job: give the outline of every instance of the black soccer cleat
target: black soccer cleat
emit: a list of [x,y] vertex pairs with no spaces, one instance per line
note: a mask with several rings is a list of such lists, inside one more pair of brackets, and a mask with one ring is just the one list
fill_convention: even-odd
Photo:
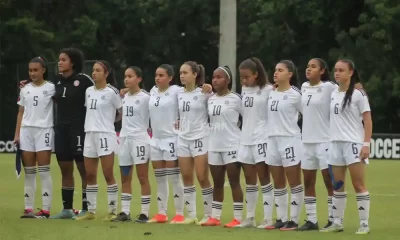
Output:
[[334,223],[328,220],[328,223],[322,228],[325,229],[326,229],[330,227],[330,226]]
[[280,229],[285,226],[287,222],[282,222],[282,220],[276,220],[275,224],[273,225],[273,229]]
[[148,216],[147,216],[144,214],[140,214],[139,216],[138,214],[136,221],[134,222],[139,223],[147,223],[148,219],[149,220]]
[[310,221],[306,221],[306,223],[302,226],[296,229],[298,231],[306,231],[319,230],[319,228],[318,223],[314,223]]
[[126,214],[125,212],[123,212],[119,213],[116,217],[116,218],[113,219],[112,222],[130,222],[131,220],[130,214]]
[[22,216],[20,218],[24,219],[31,218],[36,218],[36,217],[35,213],[31,210],[24,210],[24,212]]
[[298,228],[298,224],[293,221],[290,221],[286,222],[285,226],[284,226],[281,228],[279,229],[282,231],[292,231],[297,229]]

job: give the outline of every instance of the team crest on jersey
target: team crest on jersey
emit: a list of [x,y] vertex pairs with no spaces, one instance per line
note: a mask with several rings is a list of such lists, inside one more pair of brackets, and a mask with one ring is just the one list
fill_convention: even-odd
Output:
[[194,96],[193,100],[197,100],[199,98],[196,96]]
[[225,104],[229,104],[229,101],[227,100],[226,99]]
[[104,94],[101,98],[102,100],[106,100],[106,96]]
[[47,91],[43,91],[44,96],[45,95],[49,93]]
[[257,91],[257,95],[261,95],[261,91],[259,91],[261,90]]
[[321,88],[318,88],[317,91],[319,93],[322,91]]
[[307,90],[303,89],[303,93],[304,92]]
[[76,86],[76,87],[80,85],[80,84],[79,80],[75,80],[74,82],[74,86]]
[[283,100],[287,100],[288,98],[288,96],[286,94],[283,98]]
[[136,104],[138,105],[140,102],[139,100],[136,100],[135,103]]
[[165,96],[169,96],[169,93],[165,93]]

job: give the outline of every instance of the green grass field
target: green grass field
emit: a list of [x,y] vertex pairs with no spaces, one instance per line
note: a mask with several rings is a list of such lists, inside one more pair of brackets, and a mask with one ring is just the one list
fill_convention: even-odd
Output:
[[[23,175],[20,180],[16,180],[14,165],[14,154],[1,154],[0,159],[0,174],[1,178],[0,189],[1,198],[0,205],[0,240],[38,239],[42,240],[53,239],[77,239],[95,240],[110,239],[140,239],[187,240],[222,239],[228,238],[232,240],[255,239],[278,239],[315,240],[319,239],[330,240],[336,240],[339,236],[343,239],[372,239],[377,240],[400,239],[400,230],[396,224],[400,222],[400,216],[398,184],[399,179],[397,175],[400,168],[400,161],[384,161],[378,160],[372,161],[368,169],[368,187],[371,194],[372,202],[370,218],[371,233],[367,235],[354,235],[359,224],[355,196],[351,184],[347,184],[348,192],[348,205],[345,218],[345,231],[341,233],[295,232],[284,232],[253,229],[225,229],[221,227],[180,226],[165,224],[150,224],[116,223],[104,222],[100,220],[83,222],[78,222],[71,220],[23,219],[19,218],[23,209]],[[52,165],[53,187],[54,191],[52,212],[55,213],[62,209],[61,198],[60,172],[54,156]],[[318,181],[317,191],[318,195],[318,216],[320,225],[325,225],[327,218],[326,195],[322,181]],[[98,214],[100,219],[107,214],[107,198],[105,181],[100,176],[99,181]],[[223,213],[223,221],[228,222],[233,218],[232,201],[229,187],[227,187]],[[138,213],[140,206],[140,198],[137,179],[135,179],[132,207],[132,215]],[[155,199],[156,186],[154,177],[150,177],[153,189],[153,195],[151,207],[151,215],[156,214],[157,207]],[[36,196],[36,207],[41,207],[40,181],[38,176],[38,190]],[[260,202],[257,208],[257,221],[262,221],[263,213],[260,195]],[[79,187],[75,195],[75,208],[81,208]],[[202,209],[201,192],[198,192],[198,208],[199,217],[202,217]],[[170,203],[169,216],[173,217],[174,211],[173,204]],[[119,171],[115,166],[115,174],[119,179]],[[77,177],[75,182],[80,183]],[[302,219],[304,219],[304,206]]]

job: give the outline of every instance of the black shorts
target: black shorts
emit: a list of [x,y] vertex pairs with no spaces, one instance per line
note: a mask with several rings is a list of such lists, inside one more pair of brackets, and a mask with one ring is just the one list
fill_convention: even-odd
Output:
[[60,125],[55,127],[55,150],[56,156],[58,161],[72,161],[74,160],[79,161],[83,161],[83,153],[85,136],[84,127],[83,123],[78,125]]

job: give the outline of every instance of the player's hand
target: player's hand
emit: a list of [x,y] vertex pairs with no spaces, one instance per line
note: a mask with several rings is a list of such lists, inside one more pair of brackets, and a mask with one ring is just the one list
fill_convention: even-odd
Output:
[[209,84],[203,84],[202,87],[202,93],[213,93],[212,88],[213,87]]
[[355,89],[363,89],[363,85],[360,83],[356,83],[354,86]]
[[368,158],[370,154],[370,148],[367,146],[363,146],[360,153],[360,159],[363,161],[367,159],[368,159]]
[[19,136],[15,136],[13,141],[15,145],[16,144],[19,144],[20,143],[20,139]]
[[174,128],[177,130],[179,130],[180,125],[180,121],[178,119],[174,124]]
[[21,89],[27,84],[28,80],[21,80],[19,83],[19,88]]
[[123,88],[125,89],[121,89],[120,92],[120,96],[123,97],[124,97],[124,95],[130,90],[127,88]]
[[272,87],[273,85],[273,90],[275,90],[278,86],[278,84],[273,84]]

